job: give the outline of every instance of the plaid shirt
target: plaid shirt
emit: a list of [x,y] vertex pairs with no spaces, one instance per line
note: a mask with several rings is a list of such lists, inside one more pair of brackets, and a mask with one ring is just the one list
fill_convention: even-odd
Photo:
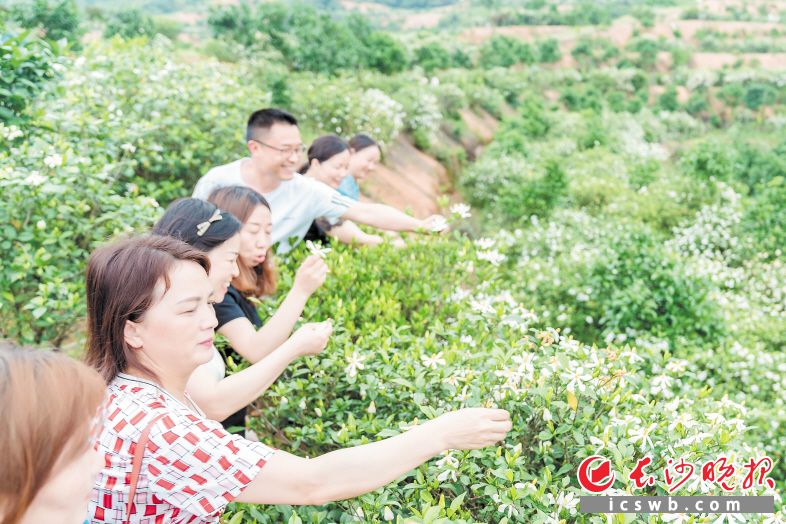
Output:
[[88,515],[91,523],[125,522],[135,444],[147,424],[159,414],[166,413],[150,430],[148,443],[145,449],[130,522],[139,524],[180,523],[216,523],[227,504],[238,496],[275,452],[263,444],[249,441],[225,431],[221,424],[199,416],[155,383],[121,373],[110,385],[106,420],[98,441],[98,449],[104,454],[105,464],[97,480],[90,503]]

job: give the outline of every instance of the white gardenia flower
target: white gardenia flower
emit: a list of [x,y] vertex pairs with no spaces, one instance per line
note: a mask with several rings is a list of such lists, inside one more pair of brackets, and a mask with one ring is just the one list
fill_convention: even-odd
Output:
[[434,369],[441,365],[442,366],[446,365],[446,361],[443,357],[443,352],[438,352],[437,354],[429,356],[423,355],[421,358],[425,366]]
[[5,135],[6,139],[10,141],[22,136],[23,136],[23,133],[16,125],[12,125],[6,128]]
[[472,336],[468,335],[462,335],[460,338],[460,342],[474,348],[476,344]]
[[493,265],[497,266],[505,260],[506,256],[500,253],[495,249],[487,251],[482,251],[477,253],[477,257],[478,259],[487,261]]
[[519,371],[523,373],[534,372],[534,367],[533,362],[535,358],[535,353],[524,353],[522,354],[513,356],[512,360],[519,366]]
[[469,205],[462,203],[457,203],[450,207],[450,211],[451,213],[460,217],[464,219],[467,219],[471,217],[471,209]]
[[786,524],[786,520],[780,511],[765,519],[761,524]]
[[44,162],[45,165],[50,168],[54,168],[62,165],[63,161],[63,157],[57,153],[45,157]]
[[495,244],[495,240],[485,237],[483,238],[477,239],[474,243],[476,247],[482,250],[486,250],[492,248]]
[[569,511],[571,515],[575,515],[577,511],[576,508],[579,502],[574,493],[570,492],[561,492],[556,498],[550,493],[546,495],[548,505],[557,505],[556,512],[558,514],[564,509]]
[[316,245],[311,241],[307,239],[306,246],[313,256],[315,255],[325,260],[327,254],[332,250],[332,248],[326,247],[320,247]]
[[447,220],[443,216],[437,215],[432,221],[430,228],[430,232],[440,232],[446,229],[448,226]]
[[121,149],[129,153],[133,153],[136,151],[136,147],[132,144],[128,143],[125,143],[121,145]]
[[663,522],[674,523],[679,524],[684,523],[689,521],[690,517],[689,515],[677,513],[665,513],[660,515],[660,517]]
[[391,509],[387,506],[386,505],[383,511],[383,519],[388,522],[394,520],[395,516]]
[[550,421],[552,420],[552,416],[549,409],[548,408],[544,408],[543,413],[543,417],[544,421]]
[[37,229],[42,230],[46,229],[47,223],[46,225],[46,221],[42,219],[42,220],[37,221],[36,226]]
[[460,302],[472,295],[471,291],[460,288],[457,288],[455,292],[449,297],[452,302]]
[[25,178],[25,183],[29,185],[36,186],[43,184],[47,179],[37,171],[33,171],[29,176]]
[[569,381],[567,385],[567,390],[574,394],[577,388],[580,393],[582,393],[586,390],[586,383],[592,379],[592,376],[584,371],[582,367],[576,367],[572,373],[566,373],[562,374],[562,378]]
[[351,377],[355,377],[358,373],[358,371],[364,369],[364,365],[362,363],[366,357],[362,355],[358,355],[355,351],[350,357],[347,357],[348,364],[345,369],[346,373]]
[[457,481],[457,473],[460,463],[458,459],[453,456],[451,452],[446,452],[443,457],[436,462],[436,466],[441,469],[446,468],[444,471],[440,472],[437,478],[440,482],[444,481],[449,478],[451,478],[453,482]]
[[455,375],[451,375],[443,380],[443,382],[454,387],[457,387],[459,382],[459,377]]
[[649,434],[656,428],[656,424],[654,423],[644,428],[636,428],[628,430],[628,434],[631,443],[636,444],[637,442],[641,442],[641,451],[644,452],[649,446],[650,450],[654,446]]

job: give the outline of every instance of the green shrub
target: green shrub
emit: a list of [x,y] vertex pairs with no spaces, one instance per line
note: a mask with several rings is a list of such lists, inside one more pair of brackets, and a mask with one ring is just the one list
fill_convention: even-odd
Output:
[[677,91],[675,86],[669,86],[664,93],[660,95],[657,101],[657,108],[661,110],[668,111],[675,111],[679,109],[679,103],[677,99]]
[[427,72],[431,72],[438,69],[445,69],[451,67],[453,63],[450,52],[438,43],[434,42],[418,47],[414,52],[413,63],[419,65]]
[[718,96],[722,101],[731,106],[736,106],[741,104],[746,92],[744,86],[739,83],[729,83],[723,85],[718,92]]
[[725,330],[717,305],[708,297],[712,288],[707,281],[687,273],[676,256],[664,250],[662,243],[646,227],[616,223],[604,224],[604,218],[588,219],[569,214],[558,216],[556,221],[531,230],[523,247],[526,257],[522,259],[522,296],[537,297],[539,314],[548,310],[548,320],[570,328],[570,332],[583,341],[601,343],[607,337],[613,341],[617,335],[623,335],[622,340],[645,333],[650,333],[675,345],[680,339],[717,340]]
[[540,62],[549,63],[557,62],[561,59],[562,55],[559,45],[559,42],[553,38],[548,38],[537,43],[537,53]]
[[765,105],[770,105],[776,100],[777,94],[776,90],[768,84],[758,83],[752,83],[745,88],[745,92],[743,96],[743,101],[746,107],[752,110],[756,110]]
[[714,140],[707,140],[699,143],[689,149],[681,158],[680,165],[687,174],[703,180],[715,179],[722,181],[728,181],[735,175],[737,162],[736,154],[724,143]]
[[[298,362],[259,402],[260,413],[252,423],[262,437],[277,435],[276,447],[309,456],[394,435],[406,427],[453,408],[474,405],[498,406],[511,410],[515,428],[503,445],[473,452],[450,452],[410,473],[403,480],[353,500],[314,507],[232,505],[244,522],[382,521],[399,517],[417,522],[541,522],[554,515],[569,521],[591,522],[574,511],[580,491],[575,481],[576,463],[603,446],[618,471],[627,471],[639,456],[684,455],[694,462],[710,457],[709,449],[737,450],[747,456],[758,452],[743,443],[750,436],[735,423],[745,417],[745,408],[699,393],[682,383],[687,363],[657,349],[587,346],[554,329],[542,327],[530,310],[503,290],[509,287],[504,266],[487,261],[489,253],[504,246],[504,236],[473,244],[464,239],[415,242],[404,254],[407,264],[400,264],[402,252],[387,248],[351,252],[340,246],[328,258],[332,276],[303,314],[307,320],[334,318],[336,329],[324,354]],[[291,268],[283,269],[284,291],[292,280]],[[646,494],[666,494],[660,486],[646,489]],[[559,493],[570,502],[566,507],[554,502]],[[678,405],[683,422],[676,421],[673,407]],[[711,414],[723,412],[723,422]]]
[[[161,40],[155,40],[146,44],[138,41],[113,41],[85,49],[84,58],[69,65],[63,76],[64,89],[52,84],[46,103],[46,117],[42,122],[75,144],[83,146],[96,161],[113,164],[116,175],[130,182],[133,177],[157,181],[183,181],[186,192],[160,200],[165,206],[171,198],[185,196],[198,178],[212,166],[225,163],[242,155],[244,124],[249,112],[249,100],[253,100],[253,109],[269,104],[268,95],[256,84],[246,82],[245,78],[256,77],[263,86],[264,78],[257,70],[244,65],[219,64],[211,60],[189,63],[176,62],[173,57],[173,45]],[[177,93],[177,104],[172,104],[171,93]]]
[[0,190],[4,196],[0,204],[0,246],[5,254],[0,275],[0,338],[10,338],[27,344],[59,346],[71,332],[80,330],[79,323],[85,314],[84,293],[84,267],[90,252],[110,237],[148,228],[157,214],[157,203],[131,187],[118,183],[111,174],[111,165],[95,164],[62,141],[51,142],[35,139],[17,146],[10,155],[0,154]]
[[155,23],[153,18],[136,9],[129,9],[116,12],[111,15],[107,21],[104,33],[105,38],[110,38],[116,35],[126,39],[135,38],[145,36],[151,36],[155,34]]
[[29,32],[15,33],[0,34],[0,55],[4,58],[0,62],[0,120],[9,123],[20,122],[26,119],[25,110],[38,95],[45,83],[55,75],[53,65],[55,61],[56,54],[51,44],[33,36]]
[[583,36],[579,38],[571,54],[581,67],[596,67],[609,61],[619,55],[619,49],[609,40],[601,38],[594,38]]
[[757,253],[764,253],[769,257],[781,256],[786,250],[786,179],[782,176],[777,176],[759,187],[757,196],[747,205],[742,218],[741,227],[742,234],[751,240]]
[[703,114],[709,109],[709,102],[706,90],[702,90],[700,91],[694,91],[690,96],[686,104],[685,109],[690,115],[697,116]]
[[362,132],[369,133],[383,143],[390,143],[405,126],[406,113],[400,103],[378,88],[364,89],[349,79],[334,81],[322,78],[310,78],[294,84],[292,88],[293,97],[292,110],[319,133],[333,133],[350,136],[355,133]]
[[235,5],[211,8],[207,23],[215,36],[237,42],[247,47],[271,47],[283,56],[285,63],[295,70],[334,74],[344,70],[370,68],[385,73],[402,71],[408,64],[406,52],[402,45],[389,34],[373,29],[368,21],[359,14],[353,14],[345,19],[336,19],[306,4],[267,3],[257,4],[242,3]]
[[479,65],[484,68],[503,67],[510,67],[518,63],[532,64],[537,60],[532,46],[515,38],[495,35],[482,44],[479,53]]
[[761,148],[748,143],[742,143],[737,148],[739,167],[736,171],[735,178],[746,184],[752,193],[758,193],[765,188],[769,181],[779,176],[786,178],[786,140],[772,148]]
[[598,90],[591,86],[576,86],[574,87],[569,87],[563,90],[560,97],[560,101],[565,104],[566,108],[571,111],[591,110],[595,112],[600,112],[603,107],[603,98]]
[[576,142],[577,146],[580,150],[584,150],[602,146],[607,144],[609,140],[609,135],[608,130],[600,115],[590,112],[585,112],[584,124],[577,137]]
[[56,41],[62,39],[68,40],[72,45],[76,44],[78,48],[78,42],[84,31],[80,24],[80,19],[75,0],[54,0],[51,6],[48,0],[33,0],[29,3],[15,4],[11,10],[11,16],[24,28],[42,28],[46,39]]
[[497,158],[490,155],[482,158],[468,168],[461,181],[467,197],[472,205],[485,209],[505,221],[517,221],[526,220],[533,216],[545,217],[550,213],[565,193],[567,182],[564,171],[556,161],[546,161],[543,166],[535,166],[520,156],[509,155]]
[[654,68],[657,58],[657,54],[661,47],[657,41],[649,38],[638,38],[633,40],[627,45],[627,49],[637,54],[637,58],[634,62],[636,66],[646,70]]
[[651,8],[647,7],[641,7],[633,10],[633,16],[638,19],[642,26],[646,28],[650,28],[654,27],[655,19],[655,13]]

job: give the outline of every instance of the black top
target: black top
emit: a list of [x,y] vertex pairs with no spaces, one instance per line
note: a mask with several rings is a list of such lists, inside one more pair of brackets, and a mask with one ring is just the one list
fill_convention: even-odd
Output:
[[[217,329],[238,318],[247,318],[258,330],[263,324],[254,305],[239,292],[235,287],[230,285],[222,303],[215,304],[214,308],[218,323]],[[234,427],[245,427],[245,423],[247,408],[243,407],[238,411],[230,416],[222,422],[223,426],[227,429]],[[226,355],[232,357],[234,361],[238,361],[242,357],[229,347],[226,350]]]
[[234,286],[230,285],[222,303],[215,304],[214,308],[218,323],[217,329],[238,318],[247,318],[258,330],[263,324],[254,305],[237,290]]
[[308,231],[304,237],[304,241],[308,241],[308,240],[322,244],[330,244],[328,233],[331,229],[344,223],[340,220],[333,224],[332,224],[324,218],[316,218],[311,224]]

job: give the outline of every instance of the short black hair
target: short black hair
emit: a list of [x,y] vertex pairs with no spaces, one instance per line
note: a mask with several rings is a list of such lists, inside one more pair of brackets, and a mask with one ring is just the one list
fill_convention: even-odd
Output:
[[263,129],[264,130],[270,129],[274,124],[278,123],[298,126],[298,121],[293,115],[283,110],[274,108],[265,108],[253,112],[249,118],[247,123],[246,136],[246,140],[252,140],[255,130]]

